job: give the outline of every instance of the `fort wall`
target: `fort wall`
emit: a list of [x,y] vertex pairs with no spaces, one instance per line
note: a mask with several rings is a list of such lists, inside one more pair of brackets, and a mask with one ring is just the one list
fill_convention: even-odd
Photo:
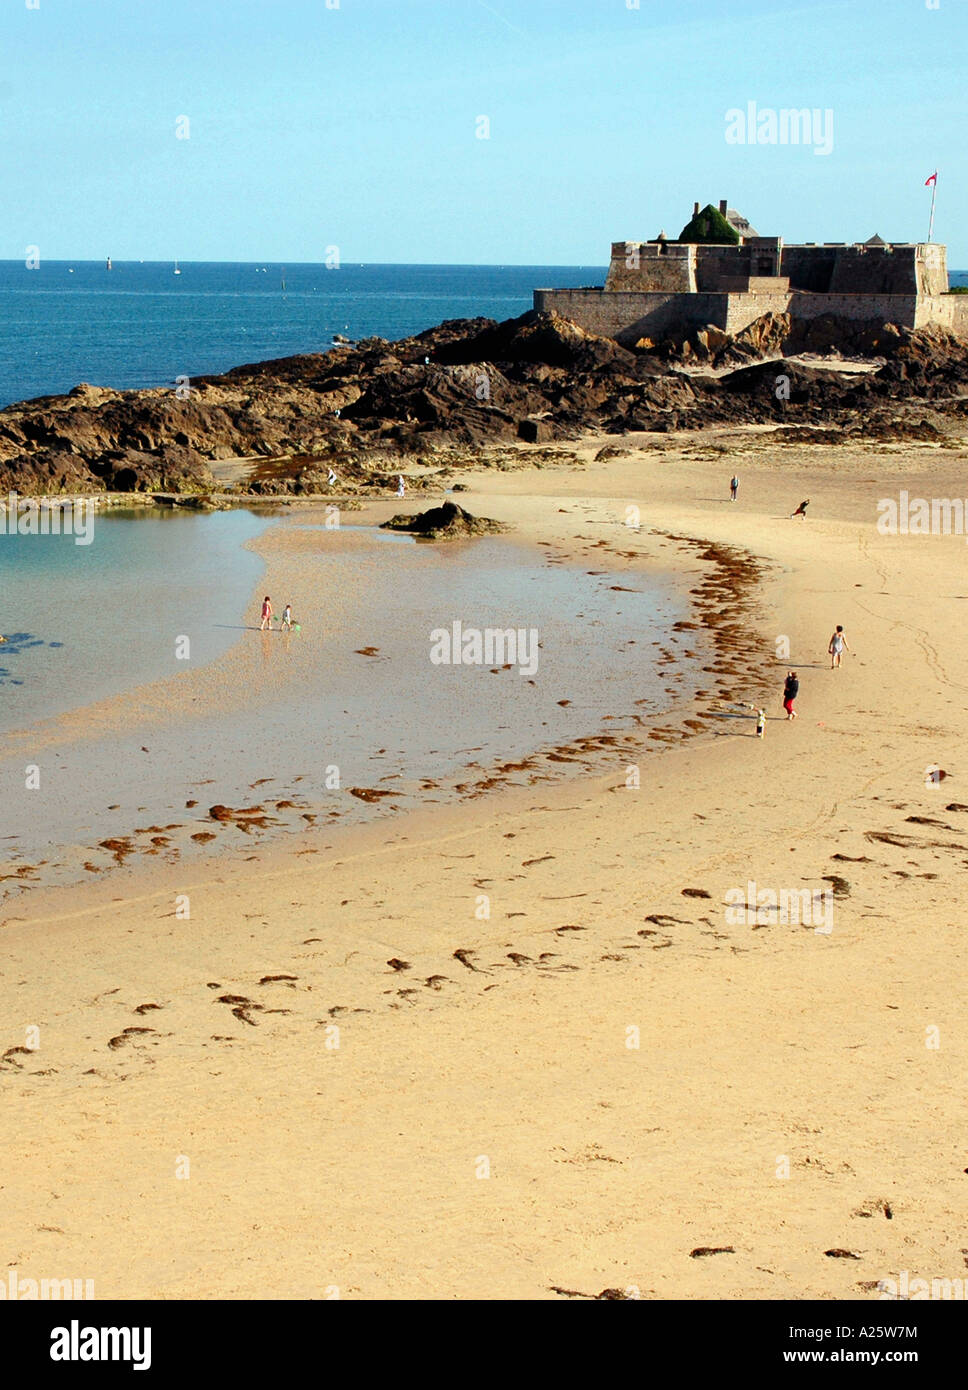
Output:
[[725,330],[732,335],[738,334],[757,319],[768,313],[782,314],[788,311],[791,297],[788,290],[779,289],[769,292],[732,293],[721,296],[726,300],[725,321]]
[[578,324],[587,331],[613,338],[626,345],[634,345],[640,338],[649,337],[657,341],[673,332],[703,327],[710,323],[726,330],[728,296],[634,291],[630,292],[601,289],[539,289],[534,292],[534,308],[552,311]]
[[695,272],[697,246],[691,244],[655,242],[650,243],[618,242],[612,244],[611,257],[605,288],[608,292],[629,291],[668,293],[695,293],[698,289]]
[[791,289],[814,293],[894,295],[941,295],[948,289],[945,247],[934,244],[862,245],[852,244],[784,245],[780,238],[750,238],[738,245],[659,242],[613,242],[606,289],[649,292],[702,293],[729,292],[745,279],[788,278]]
[[899,326],[915,327],[918,304],[918,297],[913,291],[909,294],[839,293],[818,294],[799,292],[792,293],[789,311],[795,319],[808,320],[827,315],[854,323],[893,323]]
[[968,297],[947,295],[946,248],[936,244],[829,244],[784,246],[780,238],[748,237],[738,244],[712,245],[664,241],[613,243],[605,288],[535,290],[534,306],[554,311],[590,331],[632,346],[642,337],[657,341],[712,325],[734,336],[766,313],[789,313],[795,320],[808,321],[825,315],[854,324],[893,324],[914,329],[936,324],[968,337]]
[[935,243],[925,243],[915,247],[918,254],[917,267],[917,287],[920,294],[932,296],[943,296],[949,287],[946,259],[946,247]]
[[587,331],[615,339],[624,345],[632,346],[644,336],[658,341],[675,333],[682,333],[712,325],[732,334],[739,332],[764,314],[785,312],[792,296],[787,292],[761,293],[697,293],[686,296],[659,292],[611,291],[605,289],[543,290],[534,291],[534,308],[552,311],[578,324]]
[[968,338],[968,295],[939,295],[921,298],[918,303],[915,327],[922,328],[933,324],[946,328],[957,335]]
[[826,315],[854,324],[892,324],[917,329],[934,324],[968,337],[968,296],[919,297],[915,294],[830,294],[789,291],[678,294],[658,292],[612,291],[597,288],[566,290],[539,289],[534,292],[535,309],[553,311],[589,331],[631,346],[646,336],[656,342],[675,333],[683,334],[711,324],[734,336],[766,313],[790,313],[794,320],[808,321]]

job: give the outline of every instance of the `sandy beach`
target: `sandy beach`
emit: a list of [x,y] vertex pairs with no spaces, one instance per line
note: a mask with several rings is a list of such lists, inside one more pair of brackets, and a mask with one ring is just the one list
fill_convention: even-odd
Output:
[[[37,886],[0,910],[4,1131],[1,1222],[8,1264],[25,1276],[94,1279],[97,1298],[565,1299],[571,1297],[877,1299],[901,1270],[925,1278],[965,1278],[963,1086],[968,785],[962,788],[968,653],[956,639],[967,595],[964,536],[880,535],[878,498],[964,496],[964,450],[958,447],[783,445],[752,429],[622,437],[620,457],[594,460],[607,438],[586,438],[573,465],[457,474],[468,510],[514,524],[513,543],[612,574],[659,574],[694,603],[688,627],[664,635],[669,703],[607,736],[574,729],[497,777],[493,759],[475,769],[462,795],[424,794],[361,825],[289,822],[285,834],[240,835],[233,854],[138,855],[68,886]],[[48,731],[62,749],[171,717],[171,707],[134,691]],[[318,559],[310,542],[266,533],[267,588],[309,603]],[[830,907],[826,927],[728,908],[758,892],[802,893]],[[238,699],[226,717],[251,718],[259,634],[229,654]],[[193,691],[199,720],[223,707],[218,663]],[[839,622],[851,642],[842,668],[831,672],[826,643]],[[798,720],[783,720],[782,677],[799,670]],[[766,737],[759,741],[740,700],[765,701]],[[647,662],[634,645],[602,662]],[[362,518],[381,520],[397,507],[381,502]],[[731,472],[741,477],[738,503],[727,501]],[[808,520],[789,516],[809,496]]]

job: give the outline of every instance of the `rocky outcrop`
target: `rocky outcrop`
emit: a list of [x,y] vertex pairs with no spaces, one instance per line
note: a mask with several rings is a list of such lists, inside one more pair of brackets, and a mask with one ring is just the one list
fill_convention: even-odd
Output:
[[474,516],[452,502],[446,502],[440,506],[430,509],[420,514],[397,514],[382,524],[382,528],[411,533],[430,540],[443,540],[503,533],[509,529],[506,525],[491,519]]
[[918,331],[878,321],[850,321],[827,314],[810,320],[794,318],[790,313],[768,312],[733,336],[713,325],[679,335],[671,335],[647,350],[668,363],[694,365],[708,364],[718,371],[768,358],[810,355],[847,360],[862,360],[881,364],[887,360],[914,360],[939,365],[942,369],[965,358],[968,342],[935,325]]
[[[40,493],[113,491],[205,495],[218,490],[212,466],[226,459],[253,460],[245,492],[326,493],[334,469],[341,493],[393,486],[401,460],[473,459],[489,446],[574,440],[585,432],[667,431],[721,424],[777,422],[792,427],[878,428],[881,438],[913,429],[922,418],[936,429],[961,428],[968,405],[968,343],[938,329],[920,331],[858,324],[851,331],[817,319],[806,329],[783,314],[767,314],[733,338],[710,326],[688,337],[632,351],[551,314],[534,312],[499,324],[489,319],[453,320],[394,344],[375,338],[317,353],[240,366],[222,375],[196,377],[187,390],[116,391],[81,384],[65,396],[40,398],[0,410],[0,492]],[[833,346],[874,363],[871,371],[850,373],[789,360],[796,354],[827,352]]]

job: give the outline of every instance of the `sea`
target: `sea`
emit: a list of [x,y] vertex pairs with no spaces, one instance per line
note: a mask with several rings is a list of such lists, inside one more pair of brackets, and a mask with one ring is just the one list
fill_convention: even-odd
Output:
[[[396,340],[450,319],[483,316],[500,320],[520,315],[532,308],[532,290],[541,287],[603,285],[607,266],[528,266],[312,264],[112,261],[49,261],[41,259],[33,269],[23,261],[0,261],[0,407],[39,396],[65,393],[80,382],[119,388],[173,387],[178,377],[222,372],[237,365],[332,348],[334,333],[355,341],[372,335]],[[951,286],[968,285],[968,272],[952,272]]]
[[0,407],[39,396],[65,393],[80,382],[125,389],[173,386],[177,377],[216,373],[243,364],[332,348],[334,333],[355,341],[372,335],[396,340],[450,319],[482,316],[502,320],[528,312],[535,287],[603,285],[607,267],[527,266],[307,264],[112,261],[46,261],[31,269],[22,261],[0,261]]
[[241,617],[264,568],[262,560],[244,545],[263,531],[269,520],[244,509],[213,513],[147,507],[132,511],[114,509],[91,516],[86,533],[87,543],[77,544],[75,534],[0,534],[0,630],[7,640],[0,647],[0,734],[102,699],[123,689],[177,673],[186,664],[179,656],[178,637],[190,634],[192,663],[203,665],[224,653],[242,635]]

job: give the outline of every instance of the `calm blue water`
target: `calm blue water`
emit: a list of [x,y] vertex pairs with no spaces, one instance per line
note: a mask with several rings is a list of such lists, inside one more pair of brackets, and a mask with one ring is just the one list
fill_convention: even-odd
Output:
[[114,511],[94,515],[91,544],[77,546],[70,535],[0,535],[0,630],[8,639],[0,648],[0,733],[70,710],[120,690],[183,670],[186,663],[176,656],[176,638],[188,636],[192,666],[212,661],[242,636],[242,615],[264,566],[260,557],[242,547],[269,523],[246,510],[198,514],[180,510],[139,509],[137,513]]
[[334,332],[355,339],[374,335],[397,340],[448,319],[479,316],[506,319],[530,310],[534,287],[604,284],[605,267],[342,265],[338,270],[316,265],[181,263],[176,277],[173,263],[116,262],[109,273],[104,263],[43,261],[32,271],[22,261],[0,261],[0,406],[41,395],[65,393],[81,381],[120,388],[171,386],[177,376],[220,372],[244,363],[330,348]]
[[[314,528],[312,550],[299,544],[290,591],[275,594],[278,608],[291,596],[303,628],[298,635],[240,630],[240,614],[252,595],[259,558],[238,543],[260,525],[258,516],[234,513],[98,518],[91,546],[74,548],[64,538],[0,537],[0,623],[21,626],[11,651],[0,645],[0,865],[12,848],[31,854],[155,822],[185,824],[186,799],[250,805],[256,781],[347,815],[346,788],[379,786],[414,793],[426,778],[463,781],[465,770],[511,761],[602,728],[615,735],[699,682],[702,657],[687,657],[695,634],[681,637],[681,666],[674,674],[656,662],[653,643],[677,643],[671,627],[690,610],[668,575],[648,574],[617,581],[614,573],[569,563],[506,537],[483,537],[470,544],[436,548],[364,527]],[[200,675],[192,717],[168,721],[152,693],[102,729],[39,754],[42,739],[3,736],[99,695],[203,664],[226,638],[241,643],[232,667],[229,705],[211,703],[221,688]],[[450,633],[457,618],[466,626],[535,628],[541,655],[528,672],[430,661],[435,629]],[[24,796],[24,766],[35,759],[44,766],[40,786]],[[177,663],[174,642],[181,633],[191,637],[190,663]],[[339,765],[344,793],[335,795],[325,781],[329,764]],[[301,541],[298,514],[281,523]]]

